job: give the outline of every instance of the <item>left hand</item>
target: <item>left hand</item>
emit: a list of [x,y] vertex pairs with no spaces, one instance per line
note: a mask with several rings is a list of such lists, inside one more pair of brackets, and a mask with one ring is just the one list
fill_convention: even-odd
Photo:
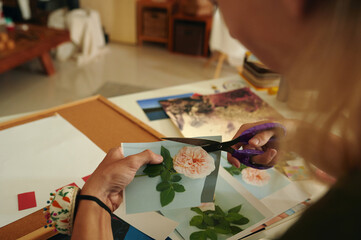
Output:
[[110,150],[106,156],[88,180],[81,191],[81,194],[95,196],[105,203],[113,212],[118,208],[122,201],[122,193],[125,188],[133,179],[138,169],[145,164],[160,164],[163,160],[162,156],[156,154],[149,150],[146,150],[140,153],[126,157],[124,157],[121,146]]
[[[277,134],[276,129],[270,129],[258,133],[249,140],[247,146],[240,143],[233,146],[236,150],[243,146],[243,149],[255,149],[265,151],[264,153],[253,157],[252,161],[258,164],[271,166],[275,165],[279,157],[278,151],[274,148],[270,147],[265,148],[265,146],[271,138]],[[262,121],[260,122],[243,124],[239,129],[233,138],[234,139],[241,135],[241,133],[250,128],[259,125],[266,123],[269,123],[269,121]],[[227,158],[230,164],[238,168],[240,167],[240,162],[230,154],[228,152]]]

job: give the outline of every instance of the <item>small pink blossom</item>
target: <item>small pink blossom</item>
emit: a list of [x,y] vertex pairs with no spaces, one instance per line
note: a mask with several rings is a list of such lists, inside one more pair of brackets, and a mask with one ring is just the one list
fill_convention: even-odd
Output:
[[242,178],[246,183],[257,186],[262,186],[266,185],[269,181],[271,177],[269,173],[268,172],[264,170],[260,170],[248,167],[248,168],[243,169],[241,173],[242,174]]
[[203,148],[199,147],[184,147],[173,157],[173,166],[176,171],[190,178],[196,179],[197,178],[203,178],[210,174],[210,173],[214,171],[215,167],[214,160]]
[[213,211],[215,210],[215,206],[214,202],[209,202],[205,203],[200,203],[202,204],[198,207],[203,211],[211,210]]

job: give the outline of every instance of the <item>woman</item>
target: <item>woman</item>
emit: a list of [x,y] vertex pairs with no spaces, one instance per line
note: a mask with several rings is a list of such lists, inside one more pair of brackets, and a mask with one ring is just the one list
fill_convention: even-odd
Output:
[[[298,222],[284,235],[281,239],[361,239],[361,222],[358,218],[361,213],[361,151],[360,147],[361,137],[361,80],[361,0],[219,0],[219,6],[232,36],[240,41],[269,67],[283,74],[289,85],[291,95],[301,91],[315,92],[311,107],[304,112],[311,113],[314,125],[288,121],[284,123],[288,128],[286,143],[282,147],[296,151],[312,164],[337,178],[337,182],[324,197],[308,209]],[[161,157],[150,152],[146,152],[125,158],[118,148],[111,151],[97,169],[82,190],[82,194],[92,195],[97,197],[113,210],[120,206],[122,189],[132,180],[137,169],[144,163],[158,163],[162,161]],[[109,214],[92,201],[80,201],[73,234],[74,238],[92,238],[103,239],[112,237]],[[266,130],[249,141],[247,148],[262,148],[275,133]],[[274,164],[278,158],[278,152],[274,149],[268,149],[264,154],[253,158],[255,162],[262,164]],[[246,129],[259,123],[242,125],[236,136]],[[98,226],[104,226],[97,229],[89,229],[89,221]],[[229,162],[239,167],[238,161],[229,156]],[[331,135],[337,128],[339,137]],[[88,219],[87,224],[79,219]]]
[[[361,222],[358,217],[361,212],[360,202],[361,198],[361,152],[360,148],[361,130],[361,0],[276,0],[272,1],[252,0],[220,0],[219,4],[232,36],[238,39],[267,65],[283,74],[290,86],[289,96],[293,97],[300,91],[312,92],[316,94],[309,107],[305,112],[313,118],[314,125],[288,121],[286,125],[292,124],[291,132],[288,136],[283,147],[300,153],[310,163],[336,177],[338,181],[323,198],[309,208],[297,223],[287,231],[281,239],[361,239]],[[250,140],[251,147],[262,147],[274,133],[270,131],[262,133]],[[265,164],[274,164],[278,157],[277,151],[271,149],[254,161]],[[253,124],[241,126],[238,135]],[[229,156],[230,163],[237,164],[236,160]],[[302,105],[304,100],[292,103]],[[329,134],[336,131],[340,137]]]

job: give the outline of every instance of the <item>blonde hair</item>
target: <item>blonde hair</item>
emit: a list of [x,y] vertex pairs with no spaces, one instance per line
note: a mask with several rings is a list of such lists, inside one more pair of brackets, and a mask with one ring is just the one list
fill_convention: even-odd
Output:
[[298,133],[299,144],[303,144],[307,156],[313,158],[322,158],[329,149],[325,141],[329,132],[335,132],[343,139],[342,148],[342,172],[346,173],[355,168],[361,169],[361,45],[361,0],[333,0],[325,1],[309,1],[307,14],[311,15],[315,12],[322,17],[319,31],[305,45],[304,51],[300,55],[293,68],[285,74],[290,86],[290,94],[305,90],[317,93],[310,107],[306,112],[308,117],[313,116],[312,120],[322,131],[317,135],[313,129],[301,129]]

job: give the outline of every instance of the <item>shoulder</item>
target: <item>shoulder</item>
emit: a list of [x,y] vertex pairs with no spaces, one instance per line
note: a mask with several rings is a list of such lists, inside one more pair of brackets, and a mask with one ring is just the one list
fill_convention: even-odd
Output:
[[361,236],[361,232],[359,216],[361,215],[361,171],[353,171],[343,177],[318,201],[311,206],[301,217],[280,239],[310,239],[357,239]]

